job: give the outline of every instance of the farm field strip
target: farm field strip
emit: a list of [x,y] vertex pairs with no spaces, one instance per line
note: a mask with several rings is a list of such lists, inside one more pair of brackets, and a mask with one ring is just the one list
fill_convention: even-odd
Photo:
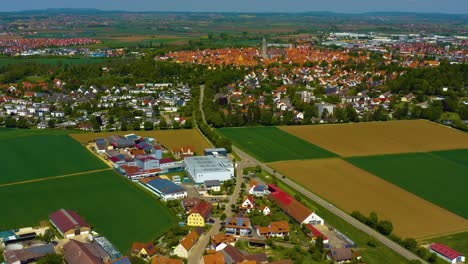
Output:
[[231,140],[234,144],[259,160],[263,162],[272,162],[284,160],[310,159],[335,157],[338,155],[311,144],[304,140],[289,134],[275,127],[247,127],[245,128],[227,128],[217,129],[218,132]]
[[284,131],[301,138],[311,143],[330,151],[345,157],[403,153],[424,152],[440,150],[461,149],[468,148],[468,134],[454,129],[450,128],[425,120],[407,120],[403,121],[371,122],[359,123],[337,124],[321,125],[299,126],[283,126],[278,128]]
[[2,173],[0,177],[0,184],[19,182],[50,177],[58,175],[62,175],[89,171],[107,168],[107,166],[89,152],[80,144],[65,134],[47,134],[43,135],[37,134],[28,135],[27,133],[23,136],[13,137],[14,133],[6,131],[0,131],[0,160],[7,161],[2,163]]
[[349,163],[339,158],[328,159],[293,161],[270,163],[269,166],[285,175],[349,213],[355,210],[367,214],[375,210],[381,219],[387,219],[393,222],[395,229],[395,233],[401,236],[418,238],[443,234],[450,232],[460,232],[468,230],[468,220],[429,202]]
[[468,149],[463,150],[441,151],[425,153],[414,153],[398,154],[375,156],[346,158],[345,160],[364,170],[365,170],[418,196],[424,199],[453,212],[467,219],[468,217],[468,205],[465,199],[461,199],[468,185],[468,162]]
[[18,185],[0,186],[0,199],[7,202],[0,204],[0,210],[2,214],[2,221],[0,221],[0,230],[4,230],[27,226],[37,226],[41,220],[47,220],[50,213],[61,208],[75,210],[93,226],[97,232],[105,236],[124,254],[128,253],[133,241],[150,241],[172,226],[175,222],[175,218],[163,204],[155,197],[148,194],[121,176],[107,168],[106,170],[97,172],[85,173],[75,177],[53,178],[53,184],[49,181],[36,181]]
[[62,175],[43,178],[31,180],[16,182],[1,184],[0,183],[0,188],[3,187],[23,184],[36,182],[53,180],[56,179],[72,177],[88,174],[93,173],[105,171],[112,170],[112,168],[105,168],[107,169],[102,169],[90,171],[75,173]]

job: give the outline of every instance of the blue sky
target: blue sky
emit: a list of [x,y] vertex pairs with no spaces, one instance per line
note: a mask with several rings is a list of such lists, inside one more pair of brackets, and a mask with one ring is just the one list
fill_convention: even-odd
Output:
[[15,0],[0,4],[0,11],[12,11],[51,8],[94,8],[106,10],[154,11],[203,11],[214,12],[218,11],[225,12],[292,12],[315,11],[329,11],[351,13],[355,13],[377,11],[431,12],[452,13],[468,13],[468,0]]

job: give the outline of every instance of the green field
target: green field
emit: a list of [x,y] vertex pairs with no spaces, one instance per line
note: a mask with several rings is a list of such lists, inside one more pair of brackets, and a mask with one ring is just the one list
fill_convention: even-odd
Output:
[[0,230],[39,225],[40,220],[47,220],[49,214],[58,209],[63,208],[77,211],[89,223],[93,226],[97,232],[107,237],[122,253],[127,254],[133,241],[148,242],[168,229],[176,222],[174,218],[165,206],[154,197],[119,175],[111,171],[105,171],[58,179],[17,185],[0,187],[0,209],[1,215]]
[[425,153],[414,153],[390,155],[345,158],[345,160],[381,178],[390,182],[431,202],[468,219],[468,205],[465,199],[461,199],[466,193],[466,186],[468,186],[468,149],[459,150],[441,151]]
[[426,243],[433,242],[441,243],[450,247],[458,251],[466,256],[468,256],[468,232],[463,232],[465,233],[460,233],[451,235],[447,235],[442,237],[434,238],[428,240],[424,240],[420,242],[422,243]]
[[337,155],[312,144],[306,141],[282,131],[275,127],[249,127],[245,128],[223,128],[216,130],[220,133],[231,140],[234,144],[259,160],[263,162],[272,162],[286,160],[308,159],[321,158],[336,157]]
[[2,160],[2,172],[0,178],[0,184],[10,183],[43,178],[102,169],[108,167],[77,142],[65,134],[58,133],[60,132],[39,134],[39,132],[32,132],[17,130],[0,130],[0,160]]

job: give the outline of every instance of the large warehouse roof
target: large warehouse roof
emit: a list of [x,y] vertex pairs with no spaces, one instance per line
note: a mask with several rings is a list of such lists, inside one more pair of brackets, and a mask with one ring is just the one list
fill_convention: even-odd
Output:
[[224,172],[228,170],[229,168],[233,168],[233,166],[232,162],[228,160],[229,159],[223,157],[203,156],[195,156],[191,157],[186,157],[184,160],[186,164],[189,163],[194,167],[196,173],[213,172]]

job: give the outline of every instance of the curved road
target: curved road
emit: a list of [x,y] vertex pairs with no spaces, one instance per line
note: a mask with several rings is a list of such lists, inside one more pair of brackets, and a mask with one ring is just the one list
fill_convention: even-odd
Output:
[[297,191],[325,208],[345,221],[369,235],[375,238],[383,244],[391,249],[400,255],[409,260],[418,260],[425,264],[426,262],[417,256],[381,234],[362,223],[357,220],[343,211],[335,207],[328,202],[304,188],[298,184],[275,171],[269,167],[265,164],[257,160],[238,148],[232,145],[233,152],[234,150],[243,160],[250,160],[259,165],[266,171],[278,179],[291,187]]

